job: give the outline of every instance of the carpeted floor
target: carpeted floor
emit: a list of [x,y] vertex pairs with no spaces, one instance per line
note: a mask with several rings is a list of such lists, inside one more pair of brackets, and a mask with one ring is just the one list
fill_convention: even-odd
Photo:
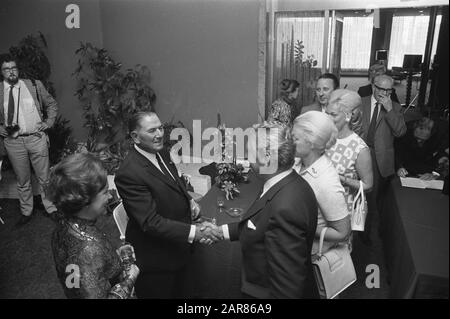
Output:
[[[49,219],[40,214],[35,215],[31,222],[20,228],[14,228],[20,216],[17,200],[0,200],[0,206],[4,208],[0,216],[4,219],[5,225],[0,224],[0,298],[21,299],[52,299],[65,298],[63,291],[57,279],[50,244],[51,234],[55,224]],[[372,247],[365,247],[355,235],[354,248],[352,255],[357,272],[358,281],[340,295],[340,299],[376,299],[389,298],[389,287],[386,280],[387,274],[380,240],[373,235],[374,242]],[[112,216],[108,215],[101,218],[98,222],[98,227],[110,236],[111,241],[115,244],[119,245],[119,233],[115,226]],[[365,270],[368,264],[375,264],[379,266],[380,272],[380,288],[368,289],[365,284],[367,274]]]

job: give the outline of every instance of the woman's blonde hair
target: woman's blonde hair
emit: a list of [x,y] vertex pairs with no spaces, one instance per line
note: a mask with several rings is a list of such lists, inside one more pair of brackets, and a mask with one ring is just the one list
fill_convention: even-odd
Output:
[[304,135],[305,139],[310,142],[315,149],[320,151],[321,153],[330,148],[336,143],[336,139],[338,131],[335,125],[328,115],[324,113],[317,111],[309,111],[297,117],[294,121],[293,126],[293,130],[297,130],[301,131]]
[[344,89],[339,89],[332,92],[329,101],[329,105],[338,105],[340,111],[345,113],[349,121],[349,128],[358,134],[362,134],[362,114],[360,106],[362,102],[361,98],[358,93],[350,90]]

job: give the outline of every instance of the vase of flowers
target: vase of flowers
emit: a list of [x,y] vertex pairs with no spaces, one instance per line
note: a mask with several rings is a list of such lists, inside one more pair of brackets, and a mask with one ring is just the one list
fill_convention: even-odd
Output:
[[223,162],[216,164],[217,174],[215,178],[216,183],[221,190],[225,192],[226,200],[234,199],[240,192],[238,188],[237,189],[237,184],[244,181],[243,166],[240,164]]

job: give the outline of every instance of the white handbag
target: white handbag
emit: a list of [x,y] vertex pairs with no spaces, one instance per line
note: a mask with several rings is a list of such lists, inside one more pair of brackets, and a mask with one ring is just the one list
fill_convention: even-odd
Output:
[[360,179],[360,186],[358,192],[353,200],[351,216],[351,227],[352,231],[364,231],[365,222],[367,214],[367,202],[366,200],[362,182]]
[[313,266],[313,271],[321,299],[333,299],[344,290],[356,281],[356,273],[347,244],[338,244],[322,254],[323,242],[327,226],[321,230],[319,249],[316,260],[312,262]]

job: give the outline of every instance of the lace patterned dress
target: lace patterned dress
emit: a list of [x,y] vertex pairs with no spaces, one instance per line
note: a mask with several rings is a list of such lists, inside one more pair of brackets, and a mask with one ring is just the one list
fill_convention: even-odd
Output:
[[61,283],[67,298],[98,298],[125,299],[130,297],[134,283],[129,279],[122,279],[122,265],[119,257],[104,234],[95,226],[95,221],[91,221],[77,218],[70,218],[62,221],[55,230],[52,237],[52,249],[58,278]]
[[286,126],[291,126],[295,117],[295,111],[293,106],[292,106],[283,99],[277,99],[272,103],[271,108],[268,115],[268,121],[275,121],[280,123]]
[[[368,147],[366,143],[354,132],[350,135],[342,139],[338,139],[334,146],[326,151],[326,154],[335,167],[339,175],[342,175],[352,179],[360,180],[356,168],[356,161],[359,154],[362,150]],[[344,185],[345,194],[344,195],[350,213],[352,210],[353,199],[359,190],[350,189],[347,185]]]

